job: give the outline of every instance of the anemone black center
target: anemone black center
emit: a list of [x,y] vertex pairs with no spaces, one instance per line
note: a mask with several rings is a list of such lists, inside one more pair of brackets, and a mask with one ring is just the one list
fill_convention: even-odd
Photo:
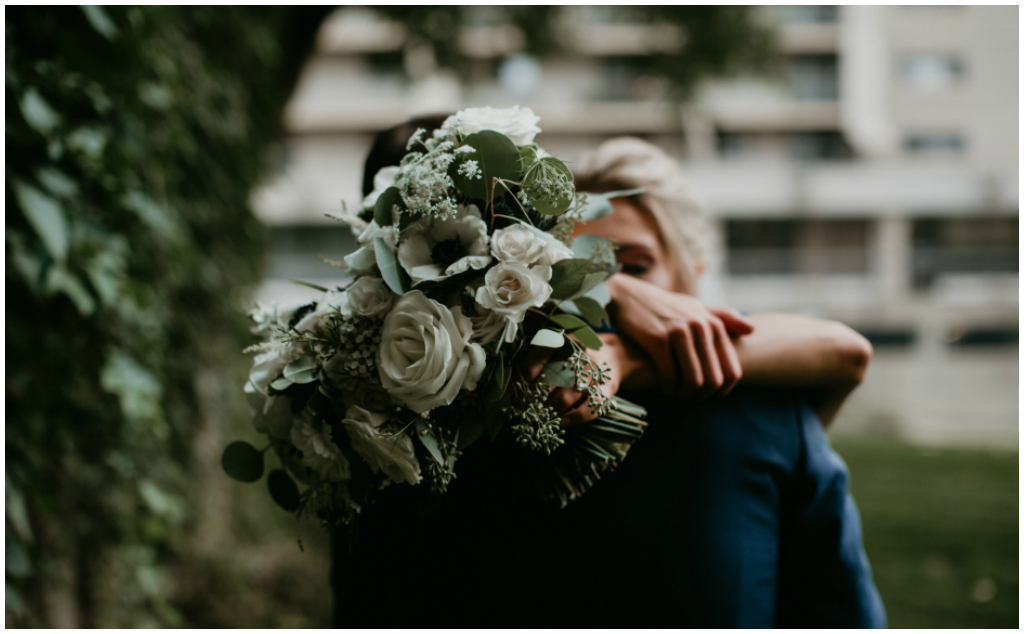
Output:
[[456,237],[438,242],[433,248],[431,254],[433,262],[444,269],[468,254],[464,245]]

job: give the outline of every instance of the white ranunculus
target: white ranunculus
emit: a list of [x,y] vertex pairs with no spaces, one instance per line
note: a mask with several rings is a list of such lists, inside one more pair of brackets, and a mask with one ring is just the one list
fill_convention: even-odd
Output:
[[291,441],[303,454],[302,463],[324,478],[335,482],[351,478],[348,461],[332,438],[332,433],[330,425],[324,422],[313,419],[308,412],[304,411],[302,418],[297,418],[291,430]]
[[370,208],[374,207],[379,196],[389,187],[394,185],[396,177],[400,170],[399,166],[388,166],[380,169],[373,178],[373,191],[364,198],[361,204],[361,208]]
[[541,131],[537,124],[540,119],[531,109],[516,105],[510,108],[498,109],[490,107],[471,108],[462,110],[451,116],[444,123],[441,129],[457,131],[464,136],[483,130],[491,130],[504,134],[517,145],[527,145],[533,142],[536,135]]
[[486,356],[481,345],[469,342],[473,333],[470,318],[462,314],[459,306],[452,310],[429,298],[420,291],[413,290],[400,297],[383,322],[382,338],[377,354],[377,366],[382,385],[395,401],[418,413],[443,405],[451,404],[461,389],[473,391],[485,367]]
[[352,314],[365,317],[383,316],[391,307],[394,298],[394,294],[381,278],[365,276],[358,279],[346,289],[346,293],[348,301],[348,307]]
[[515,262],[501,262],[489,270],[485,276],[485,283],[477,290],[476,301],[483,307],[505,316],[516,323],[520,323],[529,307],[540,307],[551,296],[552,288],[549,283],[552,273],[551,266],[535,266],[531,269],[525,265]]
[[409,227],[398,249],[398,261],[411,277],[414,286],[420,282],[441,280],[472,268],[479,269],[488,265],[492,259],[488,249],[488,231],[476,205],[460,206],[454,218],[443,220],[433,216],[422,218]]
[[384,472],[393,482],[406,482],[414,485],[421,481],[420,466],[415,455],[411,437],[406,434],[397,437],[380,433],[379,428],[389,419],[386,414],[373,413],[357,406],[352,406],[347,409],[343,423],[347,429],[353,449],[371,468],[374,472]]
[[508,227],[496,230],[491,237],[491,252],[499,260],[507,262],[518,262],[525,265],[534,264],[543,253],[546,243],[527,227],[521,224],[517,223]]

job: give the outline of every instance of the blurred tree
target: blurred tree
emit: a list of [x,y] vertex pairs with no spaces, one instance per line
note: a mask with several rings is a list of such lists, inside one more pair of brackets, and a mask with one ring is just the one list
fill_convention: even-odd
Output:
[[6,604],[9,623],[34,626],[142,626],[186,624],[168,599],[174,581],[166,566],[183,555],[185,528],[196,519],[186,470],[204,415],[199,406],[206,380],[236,380],[225,368],[248,361],[238,353],[248,342],[245,322],[231,298],[259,279],[266,234],[249,209],[249,192],[266,171],[265,153],[280,131],[281,112],[327,8],[16,7],[6,13],[6,169],[5,173],[6,395]]
[[[635,5],[588,7],[604,21],[610,23],[662,24],[674,27],[679,36],[676,41],[654,42],[650,55],[643,55],[643,62],[651,73],[668,80],[672,96],[680,100],[688,99],[703,79],[746,72],[764,72],[772,69],[777,59],[773,31],[759,19],[757,7],[729,5],[709,6],[667,5]],[[371,7],[383,16],[404,26],[407,33],[407,48],[425,43],[433,53],[436,65],[464,73],[468,72],[470,60],[461,53],[457,27],[472,21],[481,7],[465,6],[412,6],[378,5]],[[530,6],[487,6],[488,21],[494,22],[503,19],[516,26],[523,35],[524,52],[540,57],[573,53],[561,28],[567,21],[580,19],[580,7]]]

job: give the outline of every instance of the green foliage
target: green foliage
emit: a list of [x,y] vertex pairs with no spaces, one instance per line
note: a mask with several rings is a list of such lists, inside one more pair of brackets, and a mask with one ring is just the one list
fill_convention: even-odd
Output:
[[221,464],[226,474],[232,478],[242,482],[250,483],[259,480],[264,474],[264,462],[263,453],[250,444],[244,441],[235,441],[227,446],[222,455]]
[[81,626],[182,625],[182,614],[168,601],[174,581],[167,568],[185,555],[185,528],[194,519],[188,468],[198,432],[221,423],[203,414],[200,390],[219,390],[217,381],[230,377],[248,338],[236,293],[259,280],[266,233],[248,209],[249,192],[266,171],[265,152],[278,134],[281,111],[324,10],[161,7],[16,7],[6,11],[6,273],[7,551],[24,554],[27,564],[8,571],[6,599],[28,626],[53,625],[45,607],[53,596],[68,596],[71,609],[62,622]]
[[[667,79],[674,97],[685,101],[703,80],[712,77],[771,70],[777,58],[772,31],[760,22],[757,15],[758,7],[732,5],[710,6],[660,4],[612,6],[600,7],[609,20],[628,23],[672,25],[682,33],[682,44],[671,50],[664,50],[633,60],[645,64],[643,71]],[[407,45],[425,45],[432,51],[437,65],[454,70],[466,77],[471,75],[473,64],[459,50],[457,27],[472,21],[471,13],[479,8],[460,6],[417,6],[377,5],[372,8],[388,18],[402,24],[408,32]],[[541,57],[568,53],[558,30],[559,22],[568,19],[579,19],[577,8],[529,5],[488,8],[519,28],[524,37],[524,52]],[[577,11],[569,16],[558,15],[567,11]]]

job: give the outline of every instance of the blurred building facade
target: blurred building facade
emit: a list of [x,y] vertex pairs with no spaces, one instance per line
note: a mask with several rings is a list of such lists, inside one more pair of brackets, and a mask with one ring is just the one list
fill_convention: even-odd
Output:
[[407,44],[403,29],[359,8],[342,8],[321,28],[315,53],[288,108],[278,174],[255,197],[256,212],[274,229],[271,268],[262,296],[274,299],[298,298],[305,292],[287,279],[328,282],[342,273],[316,261],[314,252],[338,259],[354,246],[347,229],[324,216],[361,199],[362,163],[374,134],[413,115],[450,112],[466,106],[526,104],[541,116],[541,146],[568,160],[608,138],[624,134],[644,137],[680,160],[707,209],[712,225],[713,258],[705,298],[751,311],[789,311],[842,320],[870,337],[877,351],[869,378],[844,411],[838,431],[896,432],[920,442],[1016,445],[1018,438],[1018,7],[933,7],[797,6],[766,9],[763,17],[777,27],[785,68],[778,77],[713,82],[682,109],[667,102],[664,82],[644,72],[644,58],[686,39],[672,27],[617,22],[606,7],[573,7],[556,27],[571,52],[539,61],[521,53],[524,36],[493,8],[478,7],[467,24],[451,28],[463,52],[473,60],[467,80],[437,69],[428,50]]

